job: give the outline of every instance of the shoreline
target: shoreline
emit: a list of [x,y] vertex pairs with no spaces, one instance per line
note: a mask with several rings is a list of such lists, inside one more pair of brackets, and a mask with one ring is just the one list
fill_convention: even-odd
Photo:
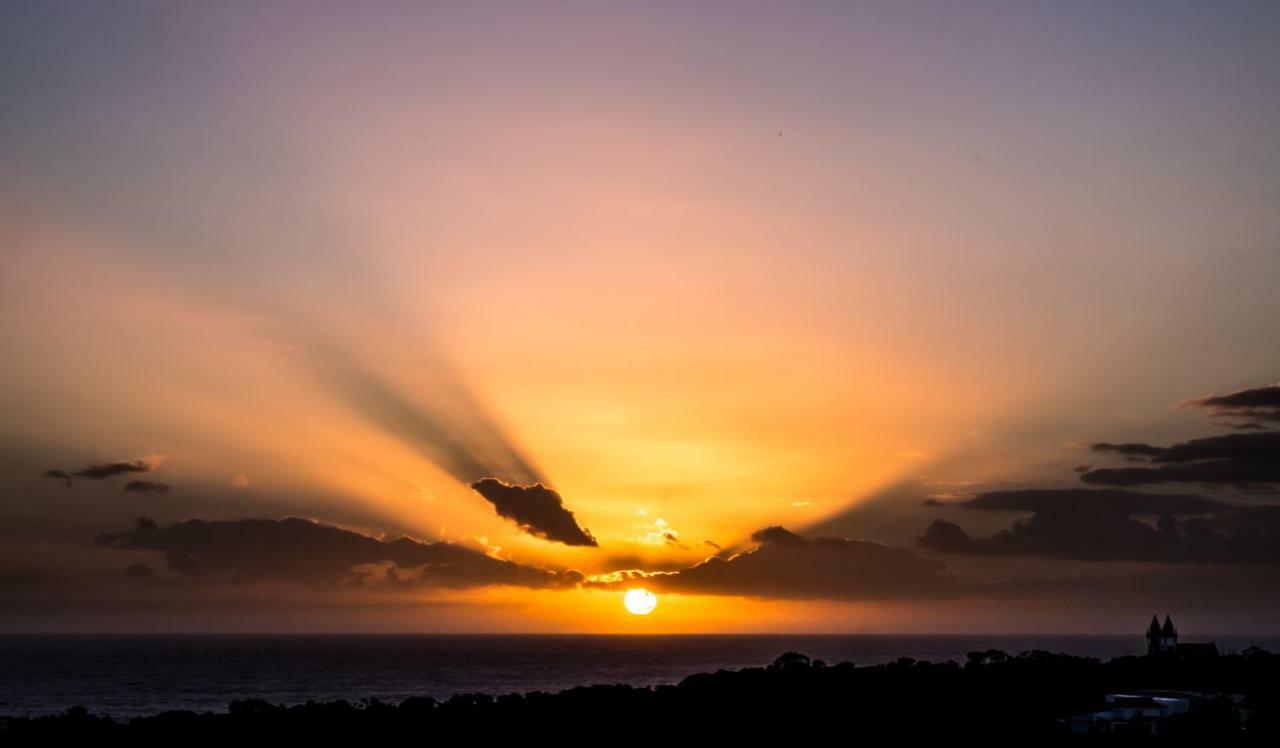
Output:
[[[581,724],[600,724],[640,713],[650,720],[703,719],[719,725],[725,735],[751,732],[723,720],[746,715],[768,715],[770,727],[794,720],[831,727],[853,714],[867,733],[930,736],[944,734],[1066,737],[1081,716],[1103,712],[1112,697],[1186,702],[1186,712],[1122,722],[1178,734],[1238,738],[1275,738],[1280,710],[1280,657],[1258,648],[1241,653],[1209,657],[1127,656],[1105,660],[1036,650],[1012,655],[999,650],[971,651],[964,663],[920,661],[905,657],[882,665],[828,664],[796,652],[783,653],[768,666],[692,674],[674,685],[597,684],[551,693],[461,694],[442,700],[418,696],[393,704],[376,700],[312,702],[288,707],[253,698],[231,702],[225,712],[171,711],[125,720],[96,716],[76,706],[60,714],[37,717],[0,717],[0,738],[48,739],[124,736],[179,737],[197,734],[229,736],[345,732],[397,736],[428,729],[456,735],[476,730],[506,730],[493,725],[515,721],[539,726],[570,715]],[[919,720],[919,706],[925,705],[934,722]]]

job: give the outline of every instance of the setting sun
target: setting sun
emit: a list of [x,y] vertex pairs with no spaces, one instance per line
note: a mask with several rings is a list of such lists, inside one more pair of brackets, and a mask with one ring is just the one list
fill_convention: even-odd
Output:
[[635,615],[648,615],[654,610],[657,604],[657,597],[651,592],[642,588],[635,588],[627,591],[624,597],[624,605],[629,612]]
[[73,735],[87,743],[374,736],[382,742],[616,735],[622,722],[646,738],[679,723],[683,741],[736,741],[801,725],[879,742],[1092,740],[1280,744],[1280,269],[1280,2],[994,0],[602,2],[598,0],[304,0],[0,2],[0,671],[0,748]]

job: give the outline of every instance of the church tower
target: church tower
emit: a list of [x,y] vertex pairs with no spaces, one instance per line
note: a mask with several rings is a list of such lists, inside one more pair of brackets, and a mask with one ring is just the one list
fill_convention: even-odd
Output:
[[1146,634],[1148,655],[1171,653],[1177,653],[1178,633],[1170,617],[1167,613],[1163,626],[1159,625],[1158,618],[1154,614]]
[[1162,630],[1161,636],[1164,650],[1170,652],[1176,652],[1178,647],[1178,634],[1169,614],[1166,614],[1166,618]]

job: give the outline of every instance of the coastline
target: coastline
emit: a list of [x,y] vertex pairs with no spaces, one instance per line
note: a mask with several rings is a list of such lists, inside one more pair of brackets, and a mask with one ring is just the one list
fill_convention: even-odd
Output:
[[1190,705],[1185,712],[1123,722],[1148,730],[1142,734],[1256,741],[1275,739],[1280,701],[1280,656],[1258,649],[1212,657],[1126,656],[1105,661],[1035,650],[1012,655],[998,650],[972,651],[963,663],[921,661],[908,658],[871,666],[823,662],[795,652],[784,653],[767,666],[694,674],[671,686],[600,684],[550,693],[535,691],[502,695],[462,694],[443,700],[418,696],[393,704],[375,700],[314,702],[286,707],[261,700],[233,701],[226,712],[173,711],[125,720],[96,716],[81,707],[48,717],[0,719],[5,740],[89,739],[106,737],[185,738],[316,736],[509,735],[573,726],[585,735],[640,719],[655,725],[681,724],[685,736],[748,736],[759,730],[777,731],[790,724],[803,724],[807,730],[838,729],[855,723],[862,734],[929,737],[957,736],[1066,738],[1072,736],[1073,718],[1102,712],[1111,697],[1181,699]]

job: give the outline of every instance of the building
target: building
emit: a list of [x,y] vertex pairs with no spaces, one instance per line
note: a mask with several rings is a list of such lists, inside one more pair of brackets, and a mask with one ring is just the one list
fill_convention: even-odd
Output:
[[1165,655],[1176,655],[1183,657],[1217,656],[1218,652],[1215,642],[1201,643],[1184,643],[1180,645],[1178,641],[1178,632],[1171,619],[1171,615],[1167,614],[1163,625],[1159,625],[1158,618],[1154,614],[1146,634],[1148,656]]
[[1160,732],[1161,721],[1175,714],[1184,714],[1195,708],[1201,698],[1200,694],[1150,691],[1106,695],[1106,704],[1104,709],[1080,715],[1064,720],[1071,733],[1079,735],[1093,734],[1098,732],[1153,734]]
[[1147,644],[1147,652],[1149,656],[1176,652],[1177,646],[1177,631],[1167,613],[1163,628],[1159,623],[1157,615],[1153,615],[1146,634]]

